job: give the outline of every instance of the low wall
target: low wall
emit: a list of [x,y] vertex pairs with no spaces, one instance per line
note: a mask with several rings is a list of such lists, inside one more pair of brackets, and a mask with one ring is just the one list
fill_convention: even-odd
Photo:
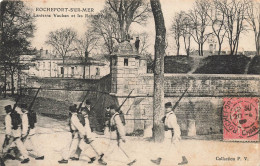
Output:
[[[222,133],[222,118],[221,120],[223,102],[223,98],[228,97],[260,97],[260,77],[252,75],[220,75],[180,74],[165,74],[165,85],[164,89],[165,93],[165,102],[171,101],[174,105],[175,103],[186,89],[189,88],[185,96],[181,101],[175,111],[183,134],[186,136],[189,125],[188,120],[195,120],[196,126],[196,131],[198,135],[214,133],[218,134]],[[153,74],[142,74],[144,75],[139,75],[135,91],[130,99],[126,102],[122,108],[123,112],[128,113],[127,118],[127,132],[130,133],[135,130],[142,129],[152,125],[153,105]],[[124,94],[116,94],[118,98],[120,104],[132,89],[127,89]]]
[[[179,98],[185,90],[189,87],[188,91],[175,110],[183,135],[186,135],[189,125],[189,120],[195,120],[197,135],[214,133],[219,134],[222,132],[222,123],[221,116],[222,114],[223,98],[228,97],[260,97],[260,76],[250,75],[232,75],[178,74],[165,74],[165,102],[171,101],[174,104]],[[104,121],[105,107],[114,104],[120,105],[126,98],[134,86],[135,88],[129,99],[125,103],[121,109],[126,114],[127,124],[127,133],[131,133],[135,130],[148,128],[152,125],[153,115],[153,74],[141,74],[136,77],[137,80],[135,85],[131,86],[117,86],[117,90],[121,93],[110,94],[111,90],[111,75],[106,76],[99,80],[84,80],[56,79],[50,80],[46,79],[38,80],[32,80],[28,86],[34,87],[38,87],[41,85],[43,88],[39,95],[40,97],[51,98],[56,100],[74,102],[78,102],[82,100],[86,93],[90,96],[86,97],[91,100],[94,106],[95,116],[99,124],[102,125]],[[35,89],[29,93],[33,96],[35,93]],[[54,88],[64,88],[62,91]],[[129,87],[129,89],[125,89],[125,87]]]
[[[180,96],[184,92],[186,88],[190,87],[188,91],[189,96],[196,97],[209,96],[207,97],[238,96],[260,96],[260,76],[254,75],[221,75],[189,74],[165,74],[164,80],[165,78],[164,86],[165,96]],[[136,87],[138,95],[153,95],[153,74],[143,74],[138,77],[138,84]]]

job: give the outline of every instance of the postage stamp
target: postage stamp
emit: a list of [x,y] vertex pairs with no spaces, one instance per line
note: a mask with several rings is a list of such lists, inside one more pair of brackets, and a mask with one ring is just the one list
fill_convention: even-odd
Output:
[[233,140],[252,141],[258,141],[259,139],[259,115],[258,105],[259,99],[257,98],[246,98],[242,97],[244,98],[224,98],[223,115],[223,139],[226,140]]

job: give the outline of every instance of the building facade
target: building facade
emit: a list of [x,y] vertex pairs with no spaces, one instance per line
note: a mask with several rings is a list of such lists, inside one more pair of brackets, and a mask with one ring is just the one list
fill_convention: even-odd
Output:
[[52,53],[50,53],[46,50],[41,49],[36,55],[22,55],[20,61],[21,64],[25,64],[29,66],[22,71],[29,76],[33,76],[43,78],[65,78],[88,79],[98,79],[110,73],[110,69],[109,64],[109,60],[103,58],[95,59],[90,57],[85,60],[81,57],[76,57],[72,55],[64,58],[59,57]]

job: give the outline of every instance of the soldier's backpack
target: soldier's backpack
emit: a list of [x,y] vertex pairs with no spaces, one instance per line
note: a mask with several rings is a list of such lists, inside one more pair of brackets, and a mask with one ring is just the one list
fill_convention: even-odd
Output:
[[85,125],[85,119],[83,115],[84,114],[78,113],[77,116],[80,122],[84,127]]
[[11,112],[10,117],[11,115],[11,120],[12,128],[13,130],[17,130],[20,125],[21,125],[22,121],[20,116],[21,115],[16,112],[17,111],[12,111],[14,112]]
[[35,127],[35,123],[37,123],[37,117],[35,112],[33,111],[29,111],[28,114],[28,120],[30,128],[33,129]]
[[[126,122],[125,124],[125,119],[124,114],[121,110],[117,113],[119,114],[116,114],[113,118],[113,120],[115,120],[115,116],[119,115],[121,121],[124,126],[125,126]],[[109,122],[109,126],[111,131],[115,131],[117,129],[116,124],[111,125],[110,120]]]

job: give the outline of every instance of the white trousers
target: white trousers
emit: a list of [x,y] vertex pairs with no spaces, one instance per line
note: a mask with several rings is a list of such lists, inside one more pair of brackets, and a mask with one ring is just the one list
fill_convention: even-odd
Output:
[[161,160],[161,165],[166,166],[178,165],[182,160],[182,155],[180,149],[181,151],[180,142],[180,138],[172,137],[171,131],[169,130],[167,131],[165,131],[165,138],[163,144],[163,150],[161,154],[162,162]]
[[13,142],[10,143],[6,149],[6,151],[10,148],[8,147],[12,147],[16,146],[20,152],[21,154],[21,159],[25,159],[28,158],[28,153],[25,146],[24,146],[23,142],[22,142],[20,137],[15,137],[17,138],[13,138]]
[[71,157],[75,157],[78,158],[81,153],[82,152],[77,152],[78,147],[79,148],[83,151],[87,151],[87,154],[89,157],[90,158],[95,156],[95,152],[93,152],[93,150],[91,146],[91,145],[85,143],[84,139],[80,137],[78,133],[75,133],[75,134],[72,140],[71,139],[71,143],[69,147],[69,151],[68,149],[63,155],[63,159],[67,160]]
[[108,147],[106,151],[104,156],[107,157],[109,157],[114,151],[115,150],[119,150],[120,152],[120,153],[124,154],[124,155],[128,161],[129,162],[133,161],[133,159],[130,155],[129,157],[129,154],[127,150],[126,143],[122,142],[121,138],[120,140],[111,139]]
[[30,129],[30,131],[24,143],[25,143],[26,148],[28,151],[32,151],[30,153],[37,157],[43,156],[42,155],[39,151],[38,147],[36,146],[35,145],[36,140],[37,140],[35,129]]

